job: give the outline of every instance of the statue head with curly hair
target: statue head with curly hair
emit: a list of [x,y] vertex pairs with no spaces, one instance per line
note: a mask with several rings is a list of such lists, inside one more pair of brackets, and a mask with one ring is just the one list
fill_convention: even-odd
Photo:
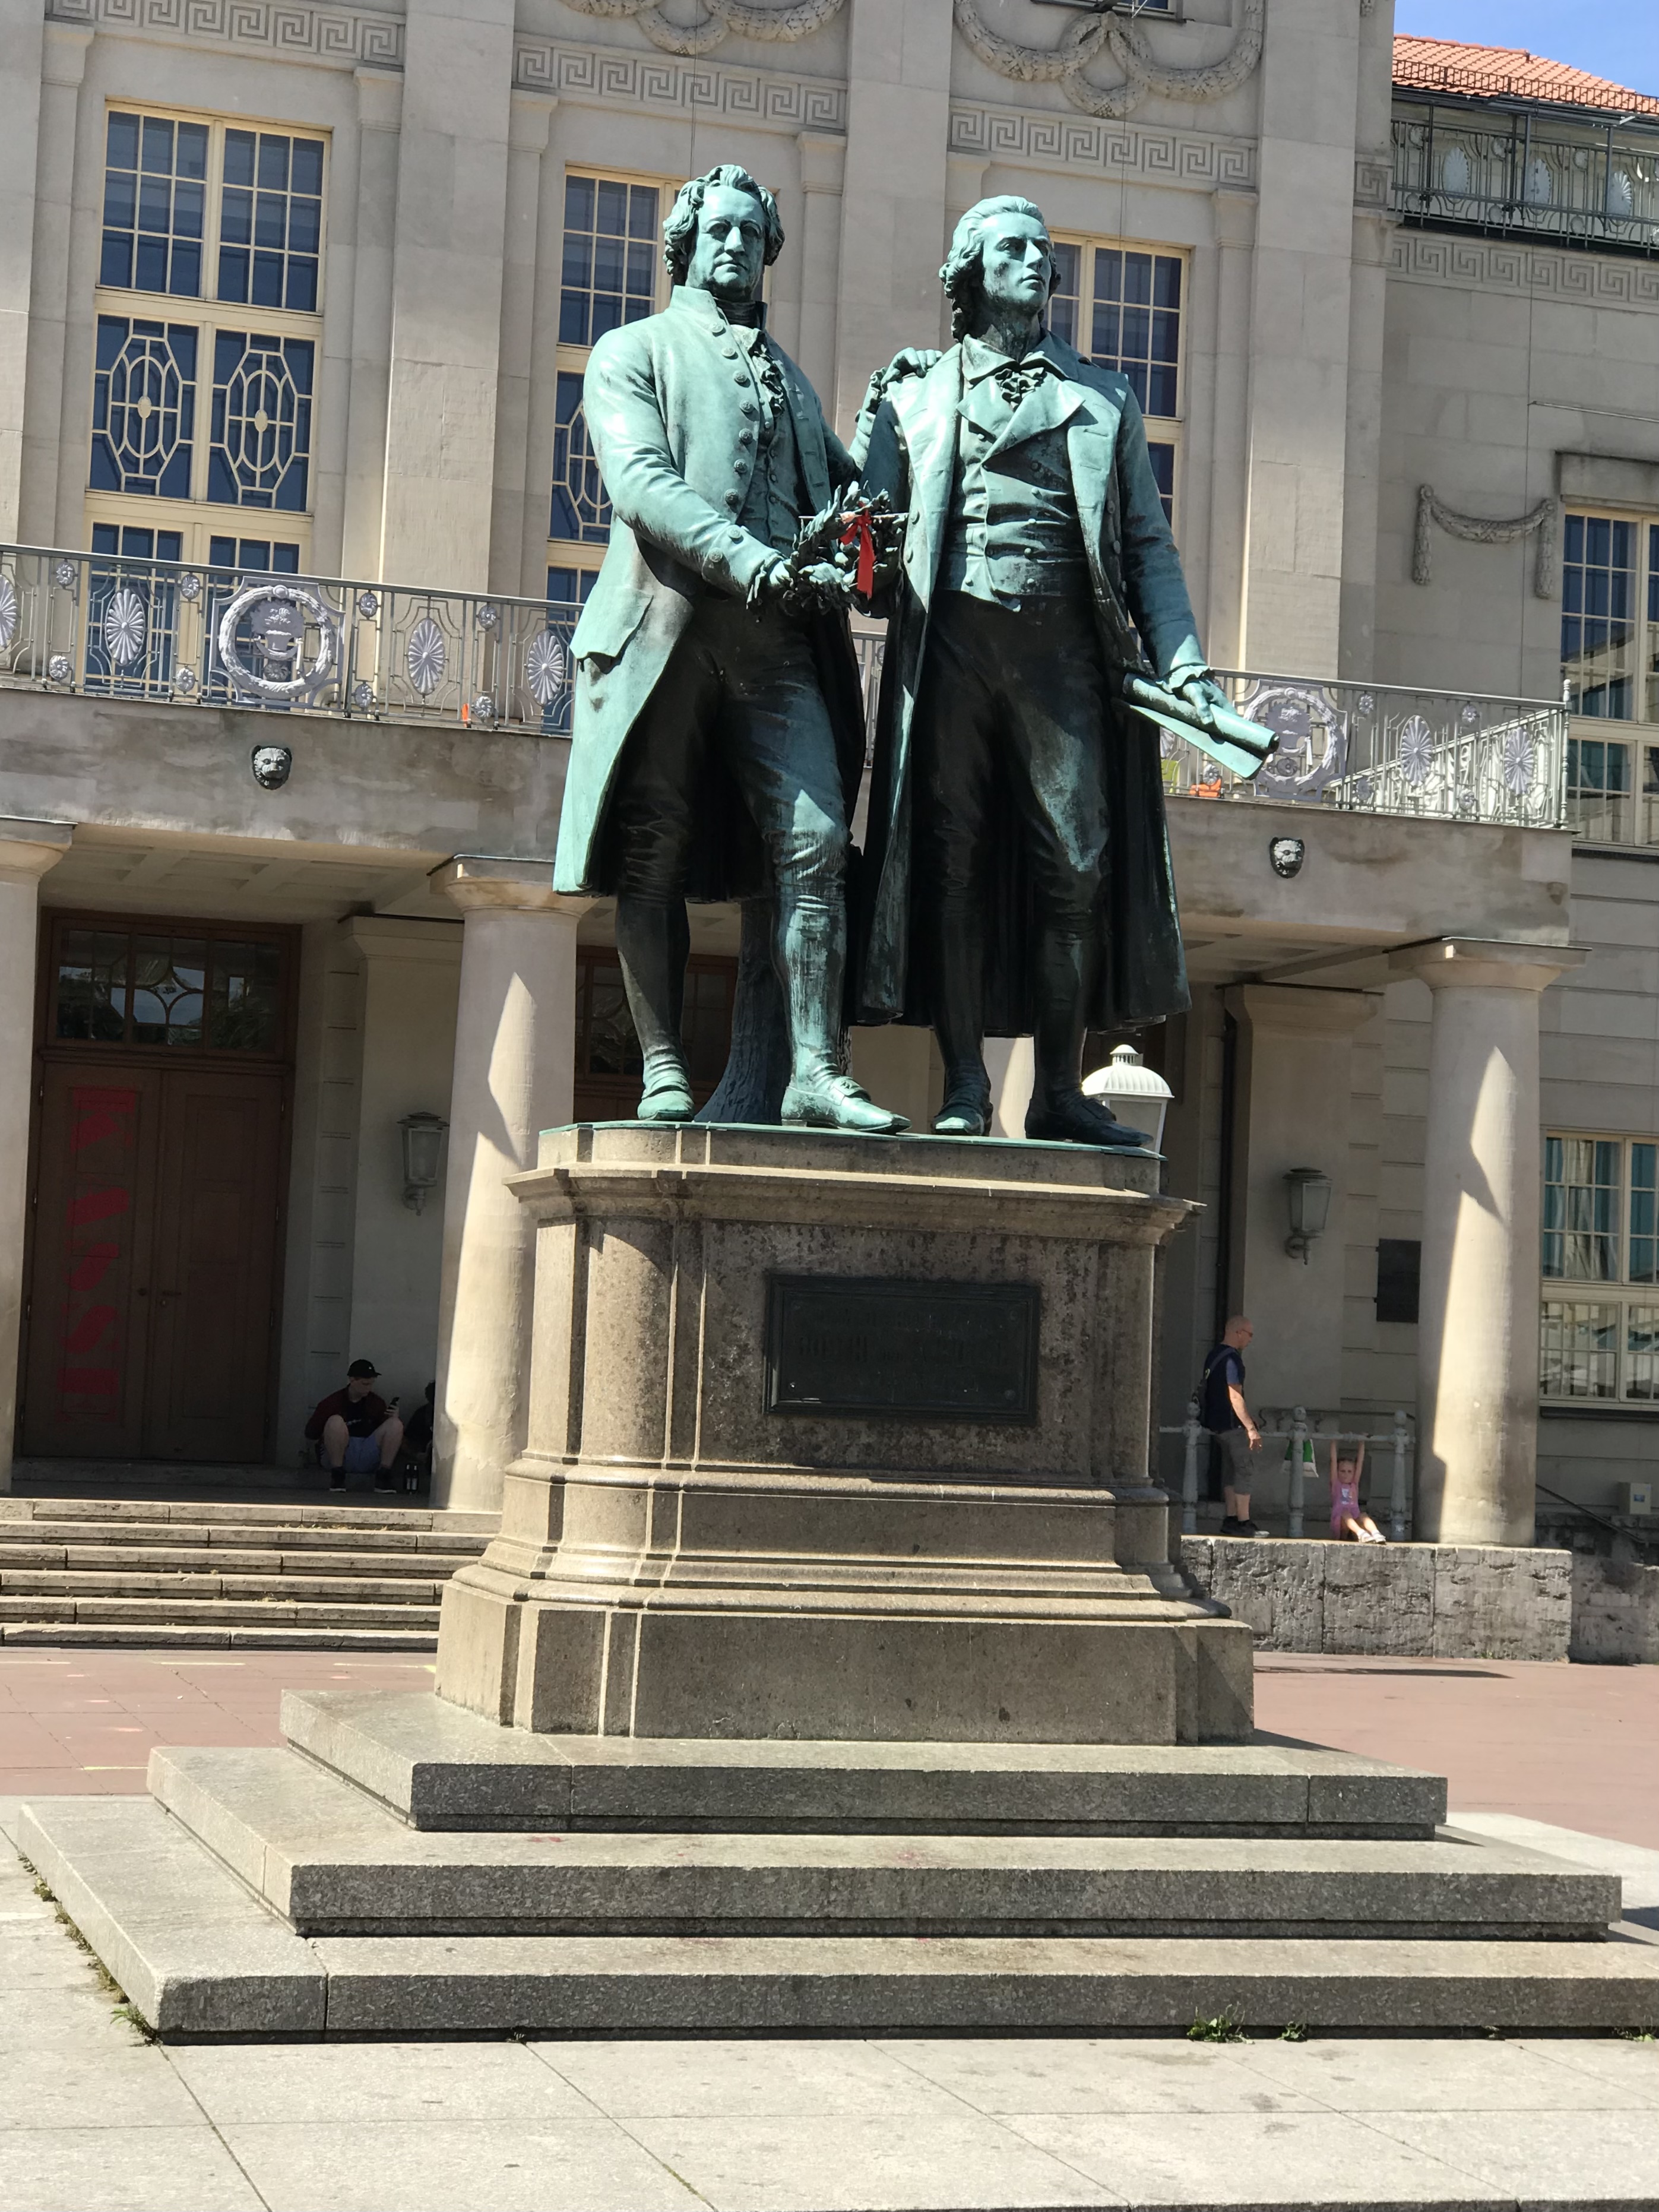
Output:
[[[763,268],[776,260],[785,240],[776,202],[772,193],[742,167],[725,163],[683,185],[663,226],[664,260],[673,283],[699,283],[721,300],[757,297]],[[744,210],[744,199],[752,204],[751,212]]]
[[[967,211],[957,223],[940,279],[951,307],[951,336],[957,341],[975,331],[985,319],[988,249],[997,264],[992,279],[997,295],[991,304],[1007,311],[1027,311],[1040,318],[1060,279],[1060,269],[1041,210],[1031,201],[1012,194],[985,198]],[[1040,247],[1047,270],[1039,277],[1030,246]]]

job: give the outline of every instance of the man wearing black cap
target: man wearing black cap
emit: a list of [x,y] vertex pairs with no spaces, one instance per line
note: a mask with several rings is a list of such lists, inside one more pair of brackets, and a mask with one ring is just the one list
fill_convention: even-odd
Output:
[[329,1471],[331,1489],[344,1490],[347,1473],[374,1473],[378,1487],[389,1487],[387,1478],[403,1443],[403,1423],[370,1386],[380,1378],[372,1361],[361,1358],[351,1363],[344,1388],[324,1398],[313,1410],[304,1431],[307,1439],[320,1443],[322,1461]]

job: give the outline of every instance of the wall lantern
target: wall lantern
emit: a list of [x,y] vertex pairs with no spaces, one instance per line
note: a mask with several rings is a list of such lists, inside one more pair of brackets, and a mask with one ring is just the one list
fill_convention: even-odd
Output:
[[1312,1244],[1326,1230],[1333,1188],[1332,1180],[1322,1172],[1310,1168],[1295,1168],[1285,1173],[1291,1234],[1285,1240],[1285,1249],[1289,1255],[1300,1257],[1306,1266]]
[[443,1117],[429,1112],[417,1111],[400,1120],[404,1204],[418,1214],[422,1212],[427,1194],[438,1187],[443,1141],[449,1123]]
[[1152,1152],[1160,1152],[1166,1113],[1173,1095],[1170,1086],[1159,1074],[1145,1065],[1139,1054],[1127,1042],[1115,1048],[1107,1063],[1085,1078],[1082,1086],[1085,1095],[1102,1099],[1121,1121],[1144,1133]]

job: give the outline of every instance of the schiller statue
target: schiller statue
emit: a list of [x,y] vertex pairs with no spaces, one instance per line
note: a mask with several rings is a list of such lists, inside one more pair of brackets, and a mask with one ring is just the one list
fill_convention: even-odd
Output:
[[1085,1030],[1160,1020],[1189,1003],[1164,824],[1156,721],[1250,775],[1272,742],[1234,714],[1211,678],[1151,464],[1141,411],[1124,375],[1088,363],[1045,325],[1058,268],[1040,210],[1023,198],[991,198],[962,218],[942,273],[957,341],[927,374],[889,384],[871,435],[861,489],[908,514],[885,662],[866,866],[858,1020],[932,1022],[946,1068],[939,1133],[986,1134],[993,1102],[981,1048],[985,1034],[1034,1036],[1036,1080],[1025,1127],[1028,1137],[1131,1147],[1142,1140],[1079,1087]]

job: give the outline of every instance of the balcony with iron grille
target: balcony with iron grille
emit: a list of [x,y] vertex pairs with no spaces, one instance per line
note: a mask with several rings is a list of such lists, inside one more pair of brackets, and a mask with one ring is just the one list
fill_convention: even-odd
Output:
[[1659,257],[1659,118],[1555,111],[1530,105],[1395,94],[1392,130],[1391,212],[1407,224],[1474,235],[1522,238],[1607,253]]

